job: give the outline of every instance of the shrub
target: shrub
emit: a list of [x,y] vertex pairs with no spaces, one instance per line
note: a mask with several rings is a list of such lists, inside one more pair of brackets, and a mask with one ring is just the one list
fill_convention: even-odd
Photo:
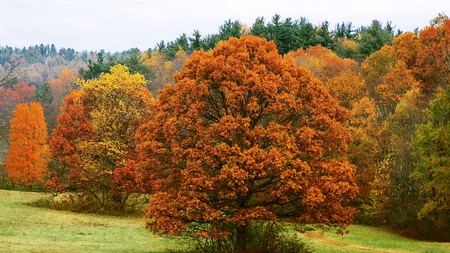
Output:
[[[247,228],[248,229],[247,236],[248,247],[245,253],[302,253],[311,252],[306,245],[293,231],[289,231],[279,224],[271,221],[260,221],[256,222],[252,222]],[[233,230],[235,230],[229,225],[228,229],[232,232],[232,237],[216,239],[212,238],[197,238],[196,252],[213,253],[242,253],[235,250],[236,234]]]

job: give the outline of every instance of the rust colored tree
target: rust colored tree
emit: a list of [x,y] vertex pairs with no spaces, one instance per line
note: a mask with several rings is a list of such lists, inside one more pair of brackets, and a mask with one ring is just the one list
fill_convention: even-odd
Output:
[[355,169],[347,160],[346,153],[349,136],[345,129],[349,116],[348,111],[338,105],[321,82],[305,69],[296,67],[294,63],[283,59],[278,53],[274,43],[252,36],[245,36],[240,39],[232,38],[228,41],[220,43],[213,51],[206,52],[202,51],[195,52],[175,77],[175,86],[167,86],[160,92],[156,105],[156,111],[139,129],[136,136],[140,158],[139,167],[143,180],[154,183],[154,194],[145,214],[149,218],[148,227],[151,231],[175,235],[191,229],[196,231],[195,236],[216,239],[235,235],[236,251],[243,252],[246,248],[248,227],[252,221],[273,221],[284,218],[296,218],[298,222],[309,222],[345,226],[352,221],[354,210],[345,204],[358,193],[354,177]]
[[13,181],[29,187],[30,188],[38,182],[42,182],[45,176],[47,169],[47,165],[50,158],[50,153],[48,145],[46,144],[47,132],[42,106],[39,103],[33,102],[28,106],[27,104],[18,104],[17,109],[13,111],[14,118],[11,120],[10,141],[11,145],[5,162],[8,175]]

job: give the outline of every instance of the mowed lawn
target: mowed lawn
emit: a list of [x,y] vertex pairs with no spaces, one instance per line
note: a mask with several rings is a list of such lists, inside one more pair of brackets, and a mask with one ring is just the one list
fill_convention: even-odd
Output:
[[0,190],[0,252],[43,252],[47,253],[56,252],[164,252],[186,248],[186,241],[163,238],[152,234],[145,230],[145,221],[141,218],[113,217],[59,211],[28,206],[24,204],[40,198],[49,198],[48,194]]
[[[141,218],[103,216],[97,215],[72,213],[28,206],[26,203],[42,198],[48,198],[49,194],[0,190],[0,252],[110,252],[159,252],[180,251],[187,248],[189,242],[180,238],[170,239],[153,235],[144,229],[145,220]],[[347,252],[351,253],[368,252],[419,252],[438,253],[450,252],[450,243],[437,243],[416,241],[403,238],[383,229],[357,225],[349,226],[350,233],[343,236],[330,232],[310,231],[299,235],[310,247],[315,252],[325,252],[336,253]]]

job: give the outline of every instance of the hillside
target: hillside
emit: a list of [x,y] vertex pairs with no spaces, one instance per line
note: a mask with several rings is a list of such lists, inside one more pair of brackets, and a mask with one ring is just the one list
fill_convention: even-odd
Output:
[[[179,251],[186,247],[187,241],[163,238],[153,235],[146,231],[144,227],[144,220],[140,218],[126,218],[72,213],[32,207],[25,204],[41,198],[48,198],[49,194],[0,190],[0,231],[0,252],[135,252],[167,252],[171,250]],[[395,235],[383,229],[364,226],[352,225],[349,229],[350,233],[343,236],[330,232],[325,233],[316,231],[301,234],[302,239],[316,252],[351,252],[355,253],[362,252],[447,252],[450,247],[450,243],[434,243],[409,240]]]

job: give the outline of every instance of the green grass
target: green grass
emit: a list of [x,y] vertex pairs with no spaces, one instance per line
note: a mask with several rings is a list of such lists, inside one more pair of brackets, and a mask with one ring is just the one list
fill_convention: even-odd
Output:
[[141,218],[117,217],[72,213],[28,206],[26,203],[48,196],[46,194],[0,190],[0,252],[109,252],[164,252],[186,248],[187,241],[164,238],[153,235],[144,229],[145,221]]
[[339,235],[331,231],[327,232],[309,231],[301,235],[302,239],[316,252],[324,252],[337,253],[346,252],[350,253],[369,252],[392,252],[407,253],[411,252],[446,253],[450,252],[450,243],[437,243],[412,240],[399,236],[385,229],[359,225],[349,226],[349,234],[343,235]]
[[[98,215],[82,214],[33,207],[25,204],[43,198],[49,198],[48,194],[0,190],[0,252],[134,252],[166,252],[186,249],[189,243],[187,240],[177,239],[170,239],[153,235],[144,229],[145,220],[141,218],[102,216]],[[450,243],[438,243],[415,241],[398,236],[383,229],[357,225],[349,226],[350,233],[343,236],[330,232],[309,231],[298,235],[316,252],[325,252],[336,253],[347,252],[351,253],[362,252],[426,252],[434,253],[443,252],[450,252]]]

